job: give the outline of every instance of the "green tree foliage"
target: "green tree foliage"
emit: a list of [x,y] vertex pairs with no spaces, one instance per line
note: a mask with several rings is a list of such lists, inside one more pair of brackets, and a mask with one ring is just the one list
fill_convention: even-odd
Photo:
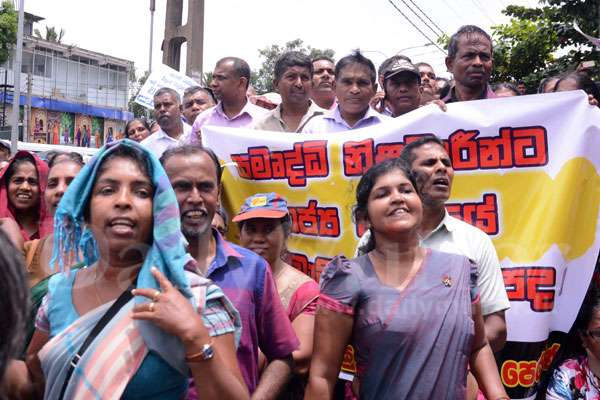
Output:
[[2,64],[8,60],[13,46],[16,42],[17,26],[18,16],[13,5],[12,1],[3,1],[0,6],[0,64]]
[[273,80],[273,74],[275,63],[279,56],[288,51],[298,51],[307,55],[311,58],[323,55],[333,58],[335,53],[332,49],[324,49],[324,50],[313,48],[308,45],[306,47],[301,39],[295,39],[286,43],[282,46],[275,44],[258,50],[260,55],[263,60],[261,67],[257,74],[251,77],[251,83],[254,87],[257,93],[261,94],[274,91]]
[[523,80],[530,89],[536,87],[538,82],[547,74],[556,60],[554,53],[557,49],[559,44],[559,38],[557,33],[547,25],[536,20],[520,19],[511,19],[509,24],[493,27],[494,45],[494,67],[492,77],[493,82],[516,81]]
[[497,81],[523,80],[530,91],[534,90],[542,78],[570,70],[575,70],[581,61],[595,61],[597,66],[592,72],[593,78],[597,78],[600,65],[600,55],[589,43],[586,39],[573,28],[575,22],[586,33],[596,37],[600,37],[599,22],[600,0],[543,0],[540,7],[532,8],[517,6],[509,6],[502,12],[511,17],[510,23],[493,27],[495,67],[493,79]]
[[[492,35],[494,42],[494,68],[492,76],[492,82],[511,82],[524,81],[529,92],[535,92],[541,79],[570,70],[575,70],[581,61],[596,61],[596,67],[592,72],[592,78],[598,78],[600,69],[600,53],[590,46],[588,41],[573,28],[575,22],[585,33],[600,38],[599,23],[600,0],[541,0],[539,7],[533,8],[511,5],[504,9],[503,13],[511,18],[509,23],[492,27]],[[447,47],[449,37],[444,37],[438,41]]]
[[62,28],[57,33],[56,27],[50,26],[45,26],[45,33],[43,36],[38,28],[34,29],[34,35],[38,38],[57,43],[62,43],[62,40],[65,34],[65,30]]

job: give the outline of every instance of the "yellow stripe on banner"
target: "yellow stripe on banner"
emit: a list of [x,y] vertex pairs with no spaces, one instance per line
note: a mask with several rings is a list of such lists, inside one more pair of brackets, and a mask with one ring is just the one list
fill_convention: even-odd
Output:
[[499,233],[492,239],[500,259],[507,257],[514,263],[531,263],[540,259],[553,244],[557,244],[565,260],[572,260],[583,255],[594,242],[600,201],[600,178],[591,162],[583,158],[574,158],[565,163],[554,180],[545,171],[516,171],[503,174],[491,173],[466,174],[455,176],[451,201],[481,197],[482,190],[496,194],[498,199],[499,219]]

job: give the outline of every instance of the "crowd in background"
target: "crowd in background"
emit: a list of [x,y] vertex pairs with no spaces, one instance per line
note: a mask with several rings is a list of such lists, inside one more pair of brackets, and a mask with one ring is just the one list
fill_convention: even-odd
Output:
[[[507,399],[494,356],[506,342],[506,311],[510,306],[494,244],[483,231],[449,215],[445,207],[452,189],[454,169],[442,141],[431,134],[405,146],[400,157],[374,165],[361,178],[356,189],[355,222],[367,227],[354,254],[339,255],[328,264],[318,283],[294,268],[285,255],[293,225],[286,199],[277,193],[257,193],[249,197],[231,219],[220,202],[227,187],[221,181],[222,168],[217,156],[203,144],[202,127],[217,126],[319,135],[375,126],[432,103],[446,112],[448,103],[527,95],[524,83],[490,82],[493,65],[491,36],[476,26],[463,26],[450,38],[446,66],[454,79],[439,78],[431,66],[398,54],[384,61],[378,68],[358,50],[336,61],[324,56],[312,59],[299,52],[282,53],[274,67],[276,94],[251,94],[249,65],[237,56],[217,61],[209,87],[191,86],[182,95],[165,86],[154,94],[154,123],[139,117],[126,123],[125,139],[106,145],[87,163],[76,153],[37,154],[0,148],[0,316],[0,397],[12,398],[279,399]],[[538,396],[550,399],[600,399],[600,295],[593,281],[571,332],[569,345],[560,352]],[[543,79],[537,93],[585,90],[590,106],[598,106],[600,91],[584,69]],[[352,344],[358,372],[351,383],[338,377],[348,343]],[[239,236],[234,243],[226,239],[230,224],[237,224]]]

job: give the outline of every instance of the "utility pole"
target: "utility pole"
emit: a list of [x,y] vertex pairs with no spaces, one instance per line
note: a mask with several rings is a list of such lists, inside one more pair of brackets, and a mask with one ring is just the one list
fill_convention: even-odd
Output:
[[153,28],[154,20],[155,4],[155,0],[150,0],[150,13],[151,17],[150,24],[150,35],[149,56],[149,60],[148,73],[150,74],[152,71],[152,63],[153,41]]
[[20,96],[20,81],[22,60],[24,13],[24,0],[19,0],[18,22],[17,35],[17,39],[13,69],[14,84],[13,105],[11,123],[12,128],[11,133],[11,153],[15,154],[17,150],[18,134]]
[[23,141],[30,141],[31,135],[31,128],[30,124],[31,116],[32,91],[33,76],[31,72],[28,72],[27,76],[26,87],[26,104],[24,108],[23,129],[23,137],[24,135]]

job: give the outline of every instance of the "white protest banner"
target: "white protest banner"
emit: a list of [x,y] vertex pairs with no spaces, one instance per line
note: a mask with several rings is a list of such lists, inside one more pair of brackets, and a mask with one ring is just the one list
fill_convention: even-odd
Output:
[[[246,197],[258,192],[276,192],[287,198],[294,225],[288,247],[293,265],[316,279],[329,259],[340,253],[352,257],[362,229],[353,224],[351,214],[358,179],[373,164],[387,158],[399,156],[404,144],[424,134],[434,133],[444,140],[455,171],[452,195],[446,207],[451,214],[477,226],[490,235],[500,259],[511,308],[506,314],[508,333],[507,358],[500,362],[502,380],[513,398],[524,398],[531,395],[542,371],[547,368],[558,346],[546,343],[551,332],[567,332],[572,325],[589,284],[600,248],[599,210],[600,200],[600,109],[589,105],[585,94],[579,91],[552,94],[524,96],[449,104],[447,113],[432,104],[385,123],[364,129],[339,133],[310,134],[278,133],[229,128],[203,127],[203,142],[230,166],[224,174],[225,203],[234,215]],[[528,351],[511,351],[524,345]]]
[[134,101],[139,104],[147,108],[152,109],[154,108],[153,97],[155,92],[162,87],[168,87],[177,91],[182,96],[185,89],[189,87],[200,85],[196,81],[184,74],[165,65],[161,65],[151,73],[144,84],[140,89]]

